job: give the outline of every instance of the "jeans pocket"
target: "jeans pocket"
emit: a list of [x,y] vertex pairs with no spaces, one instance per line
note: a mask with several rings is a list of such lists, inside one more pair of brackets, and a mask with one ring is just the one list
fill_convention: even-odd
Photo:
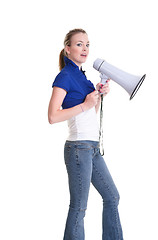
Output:
[[91,150],[92,146],[91,148],[90,144],[84,143],[80,143],[76,145],[76,147],[79,151],[80,150],[86,151]]
[[77,165],[81,163],[81,162],[86,160],[86,159],[90,157],[92,150],[93,147],[89,144],[84,142],[74,142],[72,143],[66,143],[64,149],[64,156],[65,164],[68,165],[71,163],[71,164],[76,163]]
[[76,158],[77,164],[81,164],[83,162],[81,161],[86,161],[86,159],[87,159],[91,156],[91,152],[92,148],[89,144],[82,143],[84,144],[81,143],[77,145],[76,148]]

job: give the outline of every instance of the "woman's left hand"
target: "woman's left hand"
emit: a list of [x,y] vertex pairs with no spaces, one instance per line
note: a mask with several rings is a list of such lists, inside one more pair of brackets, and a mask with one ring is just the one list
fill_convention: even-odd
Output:
[[104,84],[98,83],[96,86],[96,90],[101,93],[104,95],[102,96],[106,96],[109,92],[110,91],[109,84],[110,79],[108,79],[106,84],[102,85]]

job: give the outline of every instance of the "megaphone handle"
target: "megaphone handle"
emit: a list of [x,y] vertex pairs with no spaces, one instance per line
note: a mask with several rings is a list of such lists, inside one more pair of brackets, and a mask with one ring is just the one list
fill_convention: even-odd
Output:
[[101,78],[101,82],[104,86],[107,82],[107,79],[105,79]]
[[100,74],[101,82],[104,86],[106,84],[108,79],[110,79],[104,74],[102,73]]

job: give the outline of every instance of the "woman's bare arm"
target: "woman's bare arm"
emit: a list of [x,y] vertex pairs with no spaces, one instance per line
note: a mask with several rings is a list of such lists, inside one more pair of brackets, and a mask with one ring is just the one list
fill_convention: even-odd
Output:
[[93,93],[88,94],[84,102],[71,108],[65,109],[61,109],[61,106],[64,99],[67,93],[64,89],[58,87],[54,87],[53,90],[51,98],[49,103],[48,112],[48,120],[50,124],[51,124],[67,120],[77,115],[83,111],[85,111],[96,105],[98,100],[98,93],[97,91],[91,92]]

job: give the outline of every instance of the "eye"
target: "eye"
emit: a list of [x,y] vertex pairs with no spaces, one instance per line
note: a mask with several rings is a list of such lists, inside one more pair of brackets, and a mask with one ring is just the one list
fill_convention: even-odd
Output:
[[85,46],[89,48],[90,44],[89,43]]
[[82,43],[77,43],[77,46],[81,47],[82,45]]

